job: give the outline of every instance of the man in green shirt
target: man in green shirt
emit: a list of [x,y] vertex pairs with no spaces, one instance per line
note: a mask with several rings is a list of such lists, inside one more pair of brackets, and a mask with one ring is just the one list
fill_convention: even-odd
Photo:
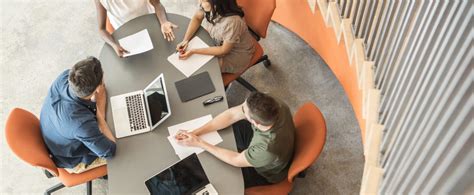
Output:
[[[243,104],[231,108],[225,111],[203,126],[190,132],[182,130],[175,137],[181,145],[199,147],[209,152],[221,160],[231,165],[238,167],[242,167],[242,171],[246,188],[255,186],[281,182],[287,178],[288,170],[293,157],[295,126],[289,109],[287,105],[281,101],[276,99],[269,95],[258,92],[253,92],[246,100]],[[197,136],[213,131],[224,129],[232,124],[237,144],[238,152],[233,151],[209,144]]]

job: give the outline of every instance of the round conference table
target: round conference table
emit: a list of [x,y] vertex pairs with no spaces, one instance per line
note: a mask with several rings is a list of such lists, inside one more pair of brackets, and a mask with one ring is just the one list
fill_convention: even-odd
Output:
[[[117,40],[145,29],[149,32],[154,48],[147,52],[120,59],[109,45],[104,44],[99,57],[102,64],[108,99],[106,119],[111,130],[115,133],[112,112],[110,104],[110,97],[143,89],[160,74],[163,73],[170,103],[171,111],[171,116],[154,130],[149,132],[117,139],[117,148],[115,156],[108,160],[108,185],[110,194],[148,194],[144,181],[180,160],[167,139],[169,135],[167,127],[210,114],[214,117],[228,108],[223,84],[217,59],[213,58],[192,75],[208,71],[216,90],[214,92],[184,103],[179,99],[174,82],[187,78],[166,59],[174,53],[176,46],[183,38],[190,19],[176,14],[169,14],[167,19],[180,27],[173,31],[177,39],[170,43],[163,38],[158,20],[155,14],[150,14],[133,19],[119,28],[113,33],[113,37]],[[240,169],[226,164],[205,151],[198,156],[210,182],[220,194],[244,194],[244,187],[242,174]],[[236,151],[236,146],[231,126],[218,132],[224,140],[218,146]],[[214,45],[212,39],[201,26],[196,35],[202,39],[207,45]],[[204,107],[202,102],[207,99],[218,95],[224,96],[224,101]]]

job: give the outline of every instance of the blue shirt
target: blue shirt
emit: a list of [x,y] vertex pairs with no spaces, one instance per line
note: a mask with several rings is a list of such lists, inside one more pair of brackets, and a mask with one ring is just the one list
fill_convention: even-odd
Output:
[[95,102],[81,99],[77,97],[69,86],[68,79],[69,70],[66,70],[55,80],[49,90],[42,108],[40,116],[40,121],[42,136],[56,166],[63,168],[72,168],[82,162],[89,166],[96,158],[101,157],[107,158],[114,155],[116,148],[115,143],[108,139],[99,129],[96,117],[96,106]]

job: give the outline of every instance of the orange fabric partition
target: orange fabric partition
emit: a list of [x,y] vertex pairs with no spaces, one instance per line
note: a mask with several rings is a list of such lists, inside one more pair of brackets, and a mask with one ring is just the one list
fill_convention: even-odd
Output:
[[307,0],[277,0],[277,7],[273,15],[272,20],[279,23],[295,33],[308,43],[322,58],[326,62],[337,78],[343,87],[351,103],[361,130],[362,140],[364,143],[365,126],[365,122],[362,117],[362,90],[359,90],[355,65],[351,66],[349,62],[349,57],[345,48],[346,46],[342,36],[339,45],[337,42],[335,31],[330,27],[326,27],[323,17],[317,5],[314,14],[311,10]]

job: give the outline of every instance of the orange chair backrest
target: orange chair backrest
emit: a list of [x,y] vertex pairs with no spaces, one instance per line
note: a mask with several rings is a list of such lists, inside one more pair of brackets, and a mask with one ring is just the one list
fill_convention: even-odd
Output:
[[39,121],[37,117],[31,113],[25,110],[18,108],[16,108],[11,111],[9,116],[6,122],[5,135],[7,143],[13,152],[21,159],[25,161],[33,166],[40,167],[49,170],[52,174],[59,175],[57,168],[54,163],[50,157],[44,142],[41,134],[40,125]]
[[326,136],[326,126],[324,118],[322,114],[316,106],[313,103],[309,102],[303,105],[297,112],[294,117],[294,121],[296,129],[295,144],[295,151],[293,161],[290,167],[288,175],[288,181],[291,182],[293,181],[294,177],[307,168],[318,158],[325,144]]
[[107,16],[106,21],[106,31],[110,33],[111,35],[115,30],[111,23],[110,22],[109,18]]
[[276,7],[276,0],[237,0],[237,4],[242,8],[245,14],[244,18],[248,26],[256,33],[261,37],[264,38],[266,37],[268,27],[272,17],[274,11]]

